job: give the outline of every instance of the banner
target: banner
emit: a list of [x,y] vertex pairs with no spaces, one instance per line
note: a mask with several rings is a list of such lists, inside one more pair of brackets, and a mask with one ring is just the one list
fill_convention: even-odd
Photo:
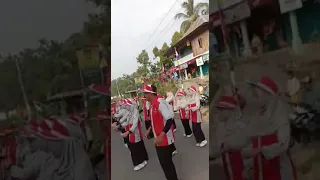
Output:
[[105,64],[103,63],[101,63],[100,60],[100,52],[98,46],[89,46],[77,51],[76,54],[78,59],[78,63],[80,70],[86,69],[99,68]]
[[280,9],[281,13],[285,13],[296,10],[297,9],[302,8],[303,5],[301,0],[279,0]]

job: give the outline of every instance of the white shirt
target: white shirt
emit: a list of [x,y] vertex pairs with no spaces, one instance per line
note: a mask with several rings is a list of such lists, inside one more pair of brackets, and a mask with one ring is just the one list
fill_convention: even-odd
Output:
[[287,83],[287,91],[290,96],[292,96],[297,93],[300,89],[300,82],[296,77],[292,77],[294,78],[288,80]]
[[158,99],[159,103],[160,102],[159,106],[159,110],[163,117],[165,121],[173,118],[174,116],[174,114],[172,106],[166,101],[162,99]]

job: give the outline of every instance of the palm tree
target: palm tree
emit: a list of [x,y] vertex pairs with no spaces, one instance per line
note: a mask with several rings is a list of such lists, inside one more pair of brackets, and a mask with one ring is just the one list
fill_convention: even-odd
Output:
[[210,4],[201,2],[201,3],[194,4],[194,0],[185,0],[181,5],[181,6],[184,10],[184,13],[179,13],[175,15],[175,19],[184,19],[186,20],[182,22],[180,29],[182,32],[186,32],[190,27],[193,22],[198,18],[200,14],[203,15],[208,13],[208,9],[209,5]]

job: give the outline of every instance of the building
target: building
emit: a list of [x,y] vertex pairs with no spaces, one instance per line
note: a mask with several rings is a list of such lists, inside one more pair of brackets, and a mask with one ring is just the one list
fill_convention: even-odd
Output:
[[180,40],[169,48],[165,55],[170,56],[175,55],[174,62],[174,67],[168,71],[174,72],[175,71],[179,74],[182,79],[188,79],[188,74],[190,74],[193,78],[198,76],[203,77],[209,73],[209,33],[208,29],[209,15],[199,16],[196,21],[192,24],[188,30]]
[[[320,13],[320,3],[316,0],[295,0],[291,1],[281,0],[251,0],[247,1],[239,0],[233,0],[231,1],[225,1],[218,5],[217,1],[210,2],[210,31],[217,39],[217,47],[216,49],[219,53],[226,52],[226,42],[228,43],[228,47],[229,52],[233,57],[259,55],[259,51],[262,53],[279,50],[287,47],[297,54],[303,53],[304,49],[304,44],[320,40],[320,20],[317,18]],[[261,47],[255,44],[260,41]]]

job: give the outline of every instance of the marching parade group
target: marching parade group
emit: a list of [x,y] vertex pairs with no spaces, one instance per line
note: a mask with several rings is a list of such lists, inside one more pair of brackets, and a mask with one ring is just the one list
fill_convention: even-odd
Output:
[[[91,130],[87,123],[83,114],[74,115],[70,115],[66,117],[54,117],[56,116],[45,117],[40,121],[32,120],[27,123],[24,127],[7,129],[5,135],[2,140],[1,157],[0,163],[1,165],[0,170],[1,180],[11,179],[26,180],[89,180],[106,179],[106,166],[98,174],[94,168],[96,164],[101,163],[104,159],[105,150],[103,144],[101,148],[100,157],[93,163],[88,152],[91,149],[93,140]],[[107,117],[107,111],[100,111],[99,116]]]
[[[201,127],[202,118],[200,110],[200,99],[198,91],[194,86],[189,86],[187,93],[183,89],[179,90],[174,94],[168,90],[166,98],[165,98],[157,92],[157,88],[153,85],[145,85],[139,90],[144,95],[140,98],[142,105],[143,119],[145,123],[145,130],[143,134],[142,122],[139,110],[139,98],[126,99],[122,99],[117,102],[113,102],[113,107],[112,111],[113,117],[113,122],[112,127],[117,130],[121,131],[121,136],[123,137],[125,145],[130,151],[132,161],[135,172],[143,168],[147,165],[149,159],[147,151],[144,144],[143,137],[144,136],[148,139],[154,139],[154,142],[158,158],[163,171],[167,180],[178,180],[175,166],[173,162],[172,157],[178,152],[174,144],[175,140],[176,125],[174,112],[178,111],[180,116],[181,121],[184,128],[184,136],[188,138],[195,137],[195,145],[198,147],[204,147],[207,143],[207,141]],[[190,121],[192,126],[190,128]]]
[[210,147],[210,156],[213,160],[221,157],[226,176],[228,180],[244,180],[248,179],[259,180],[297,180],[297,173],[295,165],[291,158],[290,149],[290,123],[288,117],[289,111],[288,105],[280,95],[280,90],[276,83],[268,77],[263,77],[257,82],[248,82],[247,86],[252,90],[250,98],[244,98],[238,91],[237,94],[221,96],[215,103],[214,107],[215,114],[217,114],[216,139],[213,146]]

